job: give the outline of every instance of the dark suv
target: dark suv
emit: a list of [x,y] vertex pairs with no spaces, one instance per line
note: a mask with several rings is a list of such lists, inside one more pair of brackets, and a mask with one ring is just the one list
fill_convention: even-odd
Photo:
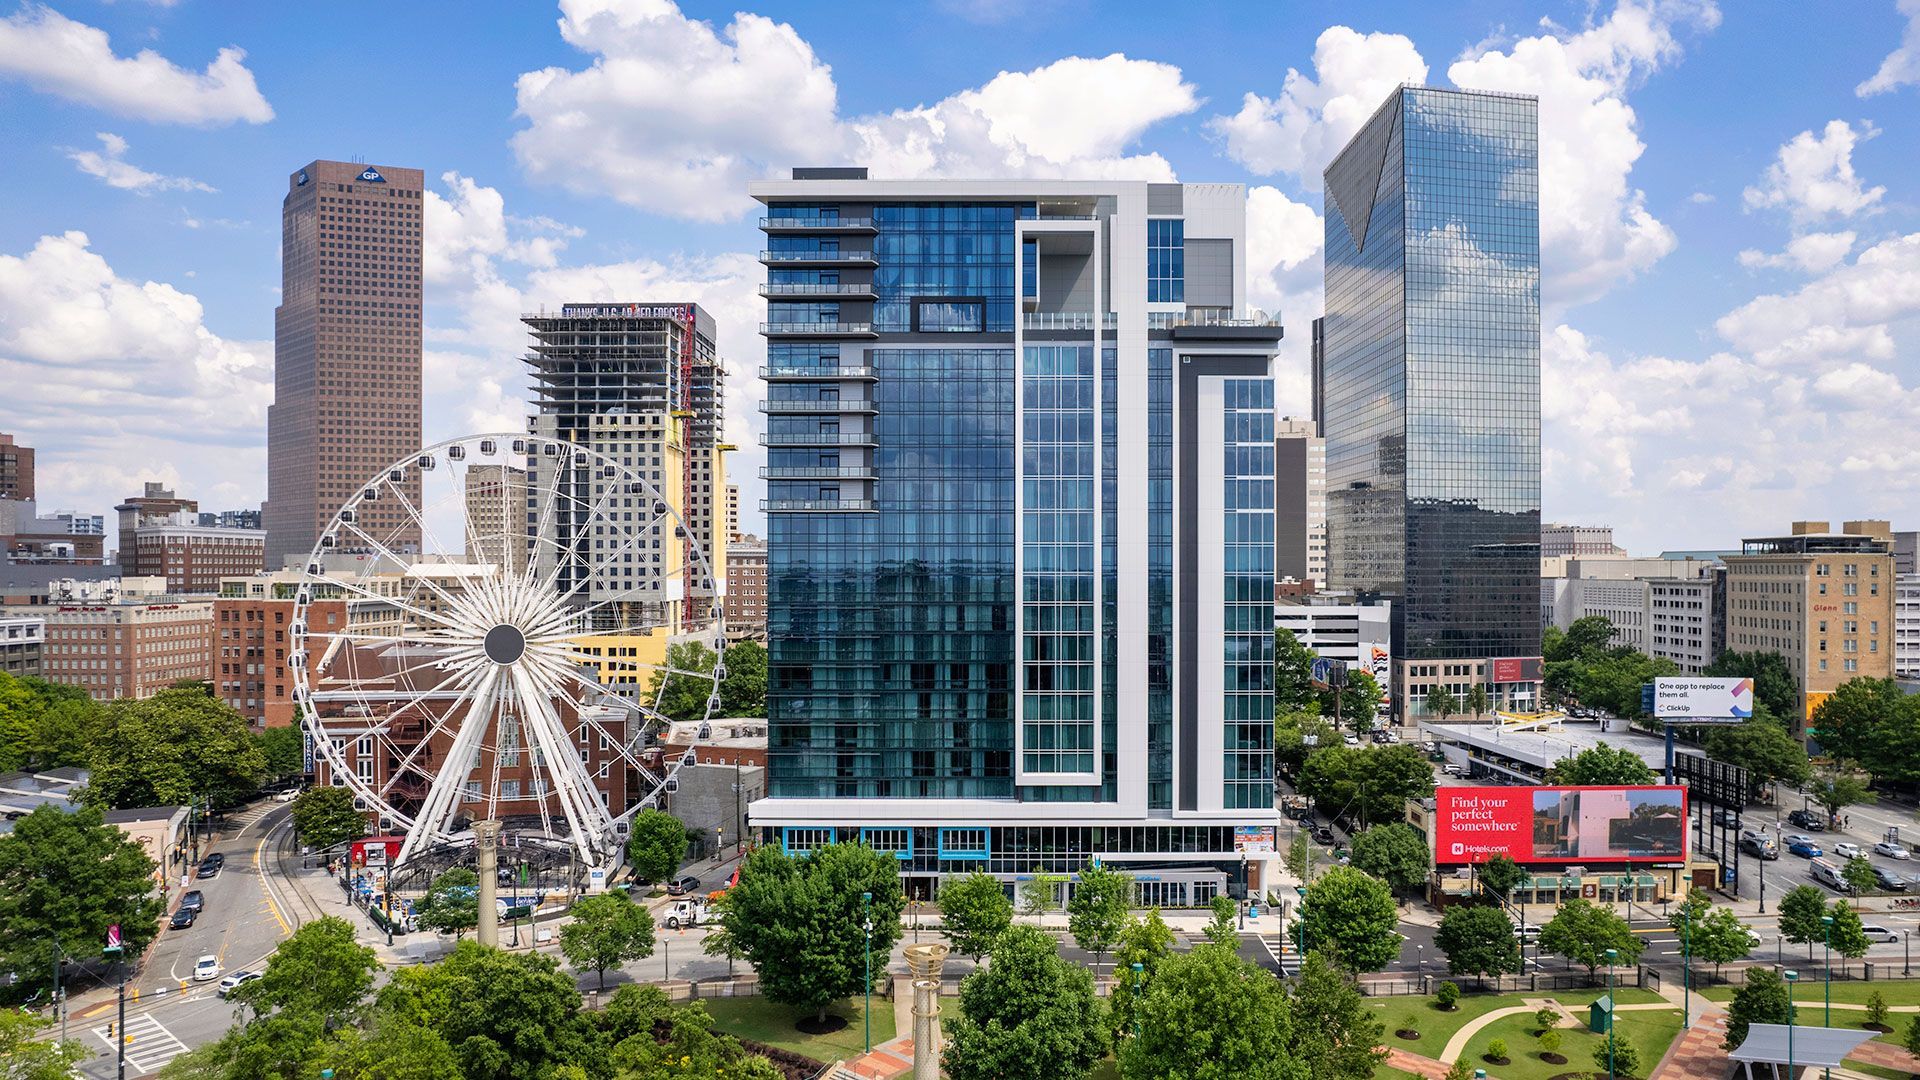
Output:
[[1821,832],[1826,830],[1826,819],[1822,816],[1801,808],[1791,812],[1786,816],[1789,823],[1808,832]]
[[183,909],[191,909],[197,914],[204,912],[204,897],[202,892],[196,889],[185,892],[182,896],[179,907]]

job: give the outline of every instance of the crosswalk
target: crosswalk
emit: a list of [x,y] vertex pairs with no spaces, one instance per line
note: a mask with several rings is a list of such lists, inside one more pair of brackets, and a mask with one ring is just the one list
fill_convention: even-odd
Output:
[[[143,1013],[129,1018],[125,1029],[127,1062],[134,1074],[144,1074],[156,1071],[189,1048],[150,1014]],[[114,1024],[105,1024],[89,1029],[105,1048],[104,1053],[111,1058],[116,1054]]]

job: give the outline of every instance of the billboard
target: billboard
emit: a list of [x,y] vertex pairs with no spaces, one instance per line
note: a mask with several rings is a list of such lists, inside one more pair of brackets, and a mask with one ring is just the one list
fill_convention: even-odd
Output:
[[1275,830],[1273,826],[1236,826],[1234,832],[1234,844],[1236,852],[1243,854],[1272,854],[1275,850]]
[[1310,680],[1313,685],[1322,689],[1340,688],[1346,686],[1348,665],[1345,660],[1316,656],[1311,660],[1310,671]]
[[1686,790],[1680,786],[1612,787],[1442,787],[1436,790],[1435,851],[1437,864],[1481,863],[1499,854],[1521,863],[1630,862],[1677,862],[1686,859]]
[[1721,678],[1691,676],[1658,678],[1655,682],[1654,717],[1669,721],[1695,720],[1732,722],[1751,718],[1753,714],[1754,682],[1752,678]]
[[1488,663],[1490,681],[1497,684],[1536,682],[1542,678],[1542,659],[1538,657],[1513,657],[1511,658],[1493,658]]

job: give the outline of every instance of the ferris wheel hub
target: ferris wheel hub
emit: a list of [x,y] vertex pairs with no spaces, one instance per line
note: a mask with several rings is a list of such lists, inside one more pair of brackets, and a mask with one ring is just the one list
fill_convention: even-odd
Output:
[[510,623],[501,623],[488,630],[484,639],[484,649],[488,659],[498,666],[514,665],[526,651],[526,639],[523,631]]

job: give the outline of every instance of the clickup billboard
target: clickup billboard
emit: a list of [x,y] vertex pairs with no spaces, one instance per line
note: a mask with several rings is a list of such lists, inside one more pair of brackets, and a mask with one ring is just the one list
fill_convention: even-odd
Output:
[[1690,676],[1655,679],[1654,716],[1658,719],[1672,721],[1686,720],[1734,723],[1753,717],[1754,680],[1750,678],[1719,678]]
[[1683,862],[1686,854],[1686,790],[1678,786],[1600,786],[1596,787],[1443,787],[1436,789],[1435,854],[1438,865],[1480,863],[1502,854],[1520,863],[1630,862]]

